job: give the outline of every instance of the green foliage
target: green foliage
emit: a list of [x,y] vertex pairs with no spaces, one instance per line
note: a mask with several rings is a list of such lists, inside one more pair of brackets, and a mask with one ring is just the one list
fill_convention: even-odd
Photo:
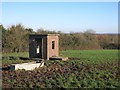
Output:
[[2,43],[3,51],[4,52],[15,52],[28,51],[28,42],[29,34],[33,32],[32,31],[29,27],[29,29],[25,28],[20,24],[16,24],[18,25],[13,25],[5,30],[3,27],[2,32],[3,30],[2,35],[3,39],[2,37],[3,45]]
[[[45,61],[45,66],[40,68],[38,68],[32,71],[19,70],[15,71],[2,71],[3,77],[3,87],[14,88],[25,88],[23,87],[30,88],[72,88],[119,88],[120,86],[119,84],[120,82],[119,80],[120,78],[118,70],[120,69],[120,67],[118,67],[118,57],[117,59],[118,51],[116,50],[92,50],[94,51],[88,50],[79,51],[75,50],[70,50],[66,51],[61,51],[60,54],[65,56],[69,56],[71,60],[65,61],[51,60]],[[20,60],[8,60],[11,61],[17,62]],[[7,60],[2,60],[5,61],[9,61]],[[25,56],[28,54],[24,54]],[[77,57],[79,58],[74,58]]]
[[2,50],[5,54],[5,52],[11,53],[9,52],[24,52],[28,51],[29,39],[29,34],[51,34],[56,33],[60,34],[59,37],[59,44],[60,50],[68,50],[72,49],[76,50],[80,50],[87,49],[85,50],[92,49],[119,49],[120,47],[118,40],[118,35],[116,34],[117,35],[111,34],[113,35],[109,34],[101,35],[103,34],[98,35],[100,34],[95,34],[95,31],[91,30],[88,30],[83,33],[73,33],[75,32],[67,34],[66,34],[59,31],[58,32],[45,30],[41,28],[36,31],[36,32],[31,28],[26,28],[22,25],[20,24],[16,24],[18,25],[13,25],[8,28],[4,28],[4,26],[2,25],[0,25],[0,34],[2,34],[0,38],[2,38]]

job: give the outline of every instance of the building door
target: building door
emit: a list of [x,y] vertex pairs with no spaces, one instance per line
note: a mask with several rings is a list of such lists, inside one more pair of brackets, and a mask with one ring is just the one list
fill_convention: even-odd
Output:
[[41,38],[37,38],[36,37],[35,42],[36,46],[35,44],[36,48],[35,47],[36,51],[35,49],[36,53],[36,58],[44,58],[42,57],[43,55],[43,42],[42,44],[43,40],[42,42],[43,39]]

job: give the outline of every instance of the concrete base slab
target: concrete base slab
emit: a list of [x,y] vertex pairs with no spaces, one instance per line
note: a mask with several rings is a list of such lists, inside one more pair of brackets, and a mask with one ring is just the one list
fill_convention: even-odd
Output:
[[32,62],[19,64],[13,64],[9,66],[9,69],[12,70],[24,69],[27,70],[34,70],[36,68],[45,66],[44,65],[44,61],[40,61],[42,62]]

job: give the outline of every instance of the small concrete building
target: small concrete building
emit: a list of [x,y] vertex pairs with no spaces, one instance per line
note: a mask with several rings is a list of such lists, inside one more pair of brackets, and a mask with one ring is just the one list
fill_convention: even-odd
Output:
[[58,38],[59,34],[32,34],[30,35],[29,36],[29,57],[32,58],[38,58],[45,59],[49,60],[50,57],[58,57],[59,55],[59,36]]

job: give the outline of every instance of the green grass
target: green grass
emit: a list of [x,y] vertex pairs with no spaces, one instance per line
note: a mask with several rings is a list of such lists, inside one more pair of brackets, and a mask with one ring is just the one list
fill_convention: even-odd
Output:
[[66,51],[61,51],[60,54],[62,56],[73,57],[77,57],[81,59],[82,60],[87,60],[85,59],[90,60],[118,60],[118,50],[68,50]]
[[60,54],[61,56],[65,56],[73,58],[77,58],[75,57],[80,58],[81,61],[89,61],[91,63],[98,63],[96,62],[100,63],[98,62],[111,61],[117,61],[118,59],[118,50],[69,50],[65,51],[61,51]]
[[[118,60],[118,50],[67,50],[65,51],[60,51],[60,56],[63,56],[71,58],[78,58],[81,60],[79,61],[75,61],[78,63],[84,62],[85,63],[89,62],[89,65],[91,62],[91,64],[103,62],[108,61],[114,61]],[[6,58],[6,60],[2,60],[2,64],[6,64],[17,63],[25,62],[21,60],[17,60],[18,57],[29,57],[29,53],[27,52],[21,52],[19,53],[5,53],[1,56]],[[13,56],[13,57],[17,59],[15,60],[9,60],[9,56]],[[60,63],[62,63],[61,61]]]
[[2,56],[8,56],[21,57],[29,57],[29,53],[27,52],[21,52],[17,53],[3,53]]
[[14,64],[28,62],[32,60],[19,60],[19,57],[27,57],[28,59],[29,55],[28,52],[21,52],[17,53],[3,53],[2,56],[2,65],[4,66],[5,65]]

